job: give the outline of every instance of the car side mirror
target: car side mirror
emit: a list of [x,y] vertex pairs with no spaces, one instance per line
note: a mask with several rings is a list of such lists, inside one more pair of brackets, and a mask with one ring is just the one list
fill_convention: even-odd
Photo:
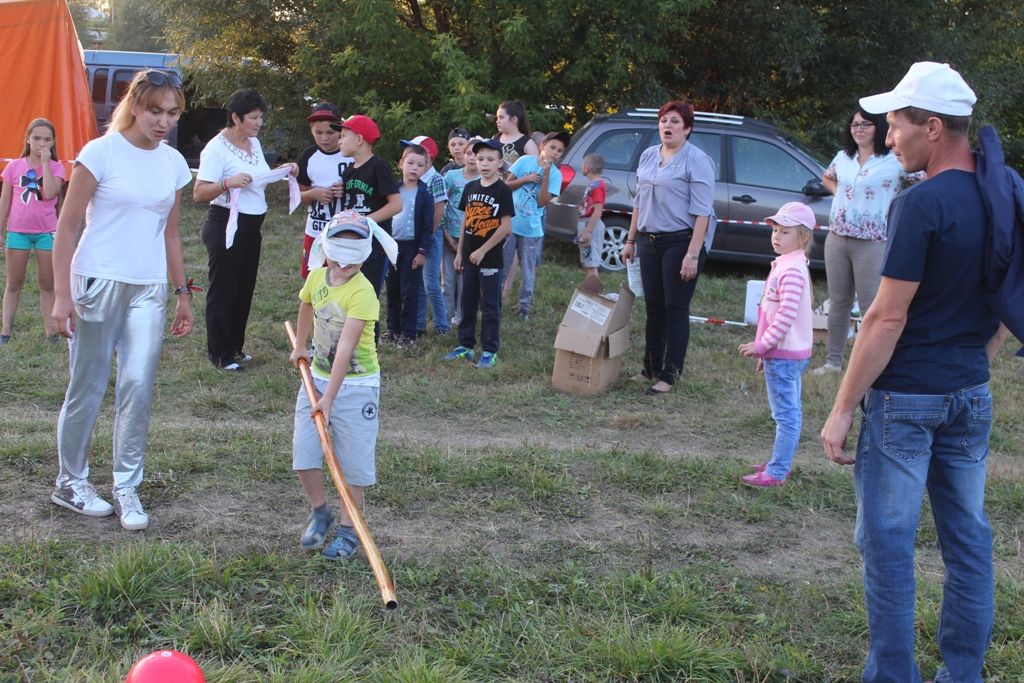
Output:
[[806,183],[802,190],[802,193],[808,196],[815,197],[821,197],[830,196],[831,192],[825,187],[823,182],[819,179],[812,179]]

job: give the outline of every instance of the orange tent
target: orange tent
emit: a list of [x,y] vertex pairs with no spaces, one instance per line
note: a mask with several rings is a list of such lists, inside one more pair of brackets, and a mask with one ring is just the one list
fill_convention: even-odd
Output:
[[68,168],[84,145],[99,134],[96,123],[82,51],[66,0],[0,0],[0,92],[5,100],[0,107],[0,167],[6,165],[6,159],[19,157],[23,149],[25,130],[31,120],[40,116],[50,119],[56,127],[58,155]]

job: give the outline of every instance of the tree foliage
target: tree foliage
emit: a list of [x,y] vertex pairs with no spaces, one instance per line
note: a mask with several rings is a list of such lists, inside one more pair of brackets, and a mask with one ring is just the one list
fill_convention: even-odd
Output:
[[147,0],[109,0],[110,22],[104,49],[130,51],[162,52],[167,50],[167,44],[164,38],[164,22],[162,13]]
[[272,123],[280,140],[295,148],[308,143],[303,116],[312,100],[331,99],[346,113],[363,112],[378,120],[384,133],[383,153],[393,155],[397,138],[424,133],[440,138],[455,124],[490,134],[490,118],[501,99],[523,99],[534,129],[577,128],[596,113],[631,106],[655,106],[672,97],[685,97],[704,109],[757,116],[781,124],[829,154],[836,146],[837,131],[860,96],[891,89],[912,62],[925,59],[949,62],[962,71],[979,94],[978,121],[997,123],[1013,151],[1024,130],[1022,71],[1024,25],[1019,4],[967,0],[921,0],[897,14],[889,3],[751,0],[529,0],[515,3],[474,0],[245,0],[196,3],[191,0],[153,0],[166,19],[168,44],[188,58],[188,68],[201,95],[219,103],[236,87],[252,85],[264,92],[275,107]]

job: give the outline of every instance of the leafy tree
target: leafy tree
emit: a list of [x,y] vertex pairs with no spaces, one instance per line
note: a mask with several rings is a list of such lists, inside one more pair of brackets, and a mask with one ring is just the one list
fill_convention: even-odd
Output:
[[978,122],[997,122],[1011,152],[1024,153],[1018,141],[1024,133],[1024,72],[1015,66],[1024,60],[1024,24],[1020,3],[993,3],[980,0],[922,0],[896,14],[890,4],[873,1],[829,3],[809,0],[535,0],[514,3],[479,0],[245,0],[196,3],[191,0],[154,0],[151,6],[164,13],[167,43],[184,55],[199,93],[215,104],[242,85],[257,86],[276,107],[271,122],[279,147],[298,149],[308,143],[304,116],[313,99],[332,99],[347,113],[362,112],[377,118],[385,135],[380,153],[396,156],[398,137],[423,133],[441,139],[453,124],[490,134],[495,107],[503,99],[523,99],[534,129],[577,128],[595,114],[629,106],[655,106],[672,97],[686,97],[700,108],[763,117],[799,134],[827,155],[836,149],[839,128],[860,96],[892,88],[912,62],[925,59],[949,62],[962,71],[979,93]]
[[168,47],[164,37],[164,25],[163,16],[150,2],[143,0],[109,0],[110,22],[104,49],[130,51],[165,52]]

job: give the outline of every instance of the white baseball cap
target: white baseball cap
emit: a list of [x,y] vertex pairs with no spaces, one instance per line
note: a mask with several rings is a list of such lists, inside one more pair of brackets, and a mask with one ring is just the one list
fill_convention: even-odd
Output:
[[860,106],[868,113],[882,114],[908,107],[915,107],[931,112],[953,116],[968,116],[972,114],[972,108],[977,99],[975,93],[966,83],[960,74],[948,65],[934,62],[917,62],[911,66],[907,73],[892,91],[859,99]]

